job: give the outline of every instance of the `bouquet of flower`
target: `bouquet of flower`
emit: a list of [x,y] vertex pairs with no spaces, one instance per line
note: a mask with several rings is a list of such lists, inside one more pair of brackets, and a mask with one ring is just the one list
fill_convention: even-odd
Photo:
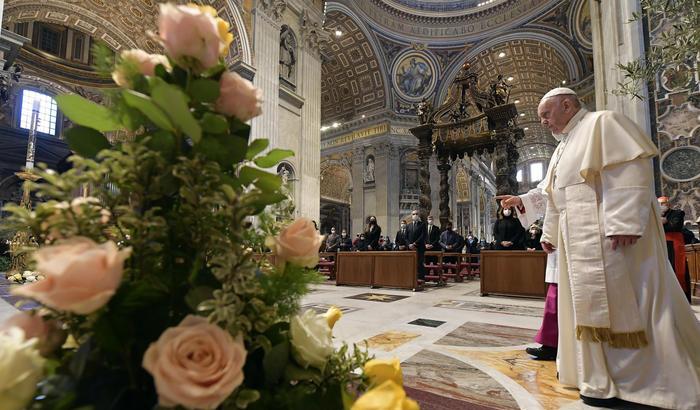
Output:
[[[0,402],[3,409],[148,409],[159,408],[222,409],[417,409],[416,403],[405,397],[398,361],[372,360],[359,347],[333,347],[332,327],[342,314],[336,307],[321,315],[310,310],[298,315],[300,298],[318,277],[314,269],[321,239],[307,218],[291,222],[280,210],[286,197],[279,176],[264,171],[293,153],[268,147],[266,139],[249,141],[249,127],[244,123],[260,113],[260,91],[238,75],[227,71],[222,59],[232,40],[226,23],[208,6],[161,4],[157,36],[167,55],[150,55],[141,50],[123,51],[113,67],[103,51],[97,58],[120,87],[109,94],[109,109],[72,94],[56,97],[61,110],[75,125],[65,136],[75,154],[72,169],[61,175],[43,168],[37,171],[42,180],[28,183],[42,201],[34,210],[8,205],[10,228],[27,230],[42,245],[33,254],[32,280],[14,289],[14,293],[41,303],[39,308],[17,314],[0,328]],[[104,133],[127,130],[129,140],[112,145]],[[90,187],[91,196],[73,198],[83,188]],[[252,227],[250,217],[257,216],[258,224]]]

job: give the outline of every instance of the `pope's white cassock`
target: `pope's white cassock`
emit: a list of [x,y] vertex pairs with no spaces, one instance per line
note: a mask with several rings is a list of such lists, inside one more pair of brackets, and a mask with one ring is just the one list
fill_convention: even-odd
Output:
[[[522,200],[522,207],[516,207],[516,213],[523,227],[528,227],[540,219],[545,215],[547,202],[544,184],[541,182],[537,187],[518,197]],[[550,283],[557,284],[559,279],[558,270],[557,252],[556,251],[548,255],[546,267],[545,282]]]
[[[648,137],[628,118],[611,111],[589,112],[582,107],[567,125],[550,164],[544,183],[548,200],[542,239],[556,246],[559,254],[559,382],[578,387],[582,395],[597,398],[616,397],[633,402],[672,409],[700,409],[700,326],[684,296],[668,260],[660,212],[653,190],[652,157],[657,156],[657,150]],[[636,244],[612,250],[609,237],[613,235],[640,235]]]

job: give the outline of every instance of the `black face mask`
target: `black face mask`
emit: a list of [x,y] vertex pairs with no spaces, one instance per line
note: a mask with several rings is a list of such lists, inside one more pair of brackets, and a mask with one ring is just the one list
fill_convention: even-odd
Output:
[[370,220],[370,224],[376,224],[376,221],[374,220]]

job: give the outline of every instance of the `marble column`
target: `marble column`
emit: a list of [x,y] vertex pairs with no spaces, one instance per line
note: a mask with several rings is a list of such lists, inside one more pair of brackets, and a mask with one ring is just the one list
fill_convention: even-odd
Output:
[[389,188],[393,181],[389,180],[389,156],[391,144],[387,142],[381,142],[374,145],[375,169],[375,187],[385,187],[385,189],[376,189],[376,216],[378,224],[383,228],[383,232],[388,229],[389,211],[388,203],[389,193]]
[[300,151],[297,155],[301,170],[300,204],[296,204],[300,210],[301,215],[318,221],[320,210],[320,164],[321,90],[321,60],[319,48],[321,43],[328,40],[328,38],[317,34],[314,29],[321,26],[319,21],[313,22],[307,13],[302,19],[300,56],[298,73],[303,73],[303,75],[298,75],[299,91],[304,100],[301,115],[302,126]]
[[438,169],[440,177],[439,204],[439,217],[441,229],[445,229],[447,222],[451,219],[450,204],[450,193],[449,172],[451,168],[448,156],[444,154],[439,157]]
[[386,226],[386,234],[391,236],[393,242],[395,238],[395,234],[399,229],[400,208],[401,178],[400,170],[401,166],[400,159],[400,147],[395,144],[389,144],[388,149],[388,167],[387,178],[388,182],[387,189],[387,216],[388,220]]
[[364,147],[360,146],[355,146],[353,150],[352,165],[352,177],[353,185],[351,209],[351,232],[347,233],[354,239],[354,235],[363,231],[364,227]]
[[[626,64],[643,56],[645,47],[642,21],[629,22],[634,12],[640,13],[642,9],[638,0],[618,0],[614,1],[600,0],[590,1],[593,42],[594,71],[596,102],[596,110],[613,110],[624,114],[629,117],[648,134],[651,134],[649,106],[646,100],[641,100],[625,95],[615,95],[611,92],[618,87],[618,83],[625,82],[624,73],[616,65],[621,64]],[[649,95],[644,84],[640,94],[644,96]]]
[[286,7],[286,0],[259,0],[252,12],[253,18],[253,38],[255,57],[256,74],[253,81],[254,85],[262,90],[263,94],[262,114],[252,120],[251,139],[267,138],[270,142],[270,148],[279,146],[277,115],[279,104],[279,48],[281,21],[282,15]]

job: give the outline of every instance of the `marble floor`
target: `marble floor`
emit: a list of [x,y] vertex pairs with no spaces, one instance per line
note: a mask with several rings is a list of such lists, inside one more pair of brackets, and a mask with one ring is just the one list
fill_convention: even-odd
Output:
[[[540,324],[544,304],[543,300],[496,296],[480,297],[478,280],[461,283],[450,283],[445,287],[416,292],[391,289],[374,289],[326,284],[316,285],[303,301],[303,309],[310,308],[321,311],[332,305],[338,306],[345,313],[334,329],[336,343],[367,343],[370,353],[380,358],[398,357],[401,361],[407,393],[421,403],[422,410],[472,409],[524,409],[528,410],[551,409],[594,409],[580,402],[577,390],[560,385],[557,380],[555,363],[531,360],[524,350],[526,346],[535,346],[532,340]],[[700,300],[695,299],[693,308],[700,319]],[[649,407],[639,406],[634,409],[649,409]]]
[[[523,348],[534,344],[532,340],[540,324],[544,304],[543,300],[493,296],[479,297],[479,280],[460,283],[449,283],[444,287],[428,287],[425,291],[415,292],[393,289],[373,289],[362,287],[336,286],[330,283],[315,285],[302,301],[302,309],[313,309],[322,313],[335,304],[345,313],[334,329],[335,343],[366,343],[370,353],[379,358],[397,357],[401,360],[407,394],[419,402],[422,410],[515,409],[537,410],[562,409],[571,410],[594,409],[580,402],[577,390],[560,385],[557,381],[554,362],[533,361],[525,353]],[[0,322],[17,310],[6,301],[8,288],[0,286]],[[700,319],[700,299],[695,298],[693,308]]]

